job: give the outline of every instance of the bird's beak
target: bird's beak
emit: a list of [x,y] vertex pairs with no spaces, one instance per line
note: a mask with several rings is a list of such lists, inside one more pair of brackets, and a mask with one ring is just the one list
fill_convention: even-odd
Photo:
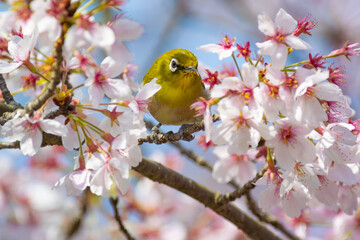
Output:
[[193,72],[195,72],[199,77],[200,75],[197,69],[192,66],[189,66],[185,68],[186,72],[189,73],[192,71]]

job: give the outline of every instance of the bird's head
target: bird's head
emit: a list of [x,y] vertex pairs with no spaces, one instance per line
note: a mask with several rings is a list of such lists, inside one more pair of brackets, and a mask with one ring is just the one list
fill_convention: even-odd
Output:
[[190,78],[196,79],[200,78],[197,68],[198,63],[197,59],[190,51],[183,49],[173,49],[161,56],[162,60],[161,65],[162,71],[165,76],[165,81],[180,81],[180,79],[185,79]]

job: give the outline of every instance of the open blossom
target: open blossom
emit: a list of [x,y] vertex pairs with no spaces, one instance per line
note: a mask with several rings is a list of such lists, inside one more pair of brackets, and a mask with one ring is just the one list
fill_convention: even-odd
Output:
[[250,160],[249,156],[246,154],[241,155],[233,154],[229,154],[226,148],[229,146],[219,146],[214,149],[213,153],[219,158],[214,165],[212,175],[218,182],[223,183],[227,183],[232,180],[241,185],[243,185],[247,182],[254,178],[256,174],[256,169],[254,164]]
[[110,57],[106,57],[101,63],[100,68],[90,69],[88,73],[88,78],[85,83],[85,86],[89,86],[89,92],[90,100],[94,105],[98,105],[101,101],[105,94],[111,99],[128,100],[132,99],[132,94],[130,89],[128,85],[126,85],[124,81],[119,79],[114,79],[114,77],[118,76],[122,71],[114,60]]
[[[102,150],[99,152],[94,152],[86,163],[86,168],[93,170],[93,175],[90,182],[90,189],[94,194],[106,197],[110,196],[110,189],[114,183],[123,195],[126,193],[129,187],[130,182],[129,177],[129,172],[130,168],[138,165],[142,158],[140,147],[137,144],[137,137],[127,134],[121,134],[114,139],[109,152]],[[103,149],[108,149],[109,145],[105,143],[100,147]]]
[[23,154],[31,156],[35,155],[40,148],[42,143],[43,135],[42,137],[43,131],[52,134],[59,136],[64,136],[68,133],[66,127],[57,121],[56,120],[39,118],[33,118],[26,114],[22,117],[18,113],[14,118],[5,123],[1,131],[1,136],[5,139],[10,141],[14,141],[16,140],[20,141],[20,148]]
[[329,76],[329,71],[322,71],[306,70],[300,67],[295,74],[297,78],[300,83],[298,88],[296,90],[294,97],[297,100],[294,107],[295,111],[295,116],[296,120],[301,121],[306,123],[310,126],[317,126],[320,122],[328,120],[327,115],[319,100],[330,101],[342,101],[342,90],[336,85],[326,81]]
[[13,61],[8,63],[2,60],[0,60],[0,73],[8,73],[14,70],[23,65],[27,65],[30,69],[31,68],[31,64],[29,60],[31,51],[33,50],[37,41],[38,34],[37,29],[36,27],[35,29],[31,36],[24,35],[26,36],[21,37],[17,35],[13,36],[9,42],[8,43],[8,51]]
[[322,136],[317,144],[317,150],[319,157],[319,161],[324,167],[328,169],[328,178],[334,181],[339,181],[347,185],[352,185],[357,183],[357,180],[355,174],[358,170],[355,164],[360,161],[360,154],[358,146],[356,142],[356,136],[351,132],[354,128],[354,126],[350,124],[342,123],[333,123],[327,125],[323,132]]
[[249,148],[250,145],[256,147],[260,139],[260,135],[257,129],[261,124],[262,118],[262,113],[261,109],[254,109],[250,110],[248,106],[242,104],[235,99],[231,98],[232,99],[225,99],[221,101],[218,106],[218,111],[222,120],[222,122],[214,128],[212,135],[212,141],[216,144],[220,145],[227,144],[229,145],[228,151],[232,154],[245,154]]
[[266,55],[271,57],[272,66],[278,69],[282,69],[285,65],[288,53],[288,48],[299,49],[304,50],[312,48],[307,43],[296,36],[292,35],[295,30],[297,26],[297,21],[284,10],[280,9],[277,14],[275,18],[275,24],[266,14],[258,15],[258,27],[261,32],[268,36],[266,41],[261,43],[256,43],[256,45],[259,49],[259,55]]
[[243,81],[237,77],[225,77],[221,84],[215,86],[210,95],[214,98],[220,98],[226,96],[233,97],[238,99],[238,101],[245,105],[249,105],[251,107],[255,107],[256,103],[254,93],[259,83],[258,70],[253,66],[248,63],[244,63],[241,68],[241,70],[243,77]]
[[238,48],[239,54],[236,56],[239,57],[241,56],[244,57],[247,62],[250,60],[250,56],[251,52],[250,47],[250,43],[248,40],[243,47],[241,44],[236,44],[237,50]]
[[[54,187],[58,187],[62,185],[64,185],[66,189],[67,194],[72,195],[78,195],[89,186],[90,186],[90,182],[92,177],[93,172],[90,170],[83,167],[81,168],[77,165],[79,165],[79,160],[80,156],[74,158],[74,164],[76,169],[71,172],[60,179],[55,183]],[[87,157],[88,157],[89,153],[88,153],[83,154]]]
[[235,38],[231,39],[232,38],[227,35],[226,34],[220,44],[208,44],[198,47],[198,51],[199,50],[207,52],[216,53],[219,55],[219,60],[221,60],[224,58],[230,57],[237,48],[238,47],[234,46],[235,40]]
[[290,217],[299,217],[303,208],[305,207],[308,201],[309,197],[305,191],[304,187],[297,181],[293,181],[292,188],[288,191],[280,193],[280,187],[282,183],[283,179],[278,175],[274,175],[269,183],[266,179],[270,176],[265,175],[257,181],[257,184],[264,184],[268,185],[267,188],[260,192],[258,201],[261,208],[266,211],[269,211],[280,203],[286,213]]
[[115,41],[115,35],[112,29],[105,25],[98,23],[93,20],[95,20],[93,16],[86,16],[82,15],[77,19],[76,24],[72,25],[68,31],[67,34],[64,45],[66,52],[66,56],[71,56],[72,51],[76,49],[76,50],[85,49],[91,46],[91,45],[99,47],[106,48],[112,45]]
[[270,136],[267,140],[267,146],[274,148],[275,157],[280,167],[284,168],[288,170],[292,169],[296,166],[296,161],[300,161],[302,163],[310,163],[314,161],[316,156],[315,145],[306,137],[312,130],[301,123],[288,118],[283,118],[276,121],[274,126],[275,132],[271,132]]

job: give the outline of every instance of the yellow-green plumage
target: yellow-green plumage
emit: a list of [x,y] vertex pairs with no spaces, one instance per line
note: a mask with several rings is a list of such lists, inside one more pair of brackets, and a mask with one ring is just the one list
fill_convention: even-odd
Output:
[[[162,124],[173,125],[178,125],[191,123],[195,123],[195,111],[189,107],[200,97],[206,98],[207,94],[203,84],[201,78],[196,69],[198,64],[197,58],[189,51],[184,49],[173,49],[159,57],[148,71],[143,80],[143,85],[157,78],[157,82],[162,88],[150,99],[149,106],[149,110],[153,117]],[[172,66],[177,66],[173,68]]]

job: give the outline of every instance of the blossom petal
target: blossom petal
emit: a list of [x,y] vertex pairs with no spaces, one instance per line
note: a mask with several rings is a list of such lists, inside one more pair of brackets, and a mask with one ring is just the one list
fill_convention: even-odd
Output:
[[116,60],[109,56],[107,56],[101,63],[101,67],[104,71],[105,72],[112,78],[117,76],[121,74],[125,67],[121,64],[118,64]]
[[314,88],[314,92],[319,99],[329,101],[335,101],[340,102],[342,99],[343,94],[341,89],[336,85],[332,83],[328,82],[324,82],[320,84],[319,84]]
[[298,37],[291,35],[287,35],[284,40],[288,45],[294,49],[301,50],[307,50],[312,48],[309,44]]
[[98,105],[100,103],[104,96],[104,93],[102,88],[98,85],[92,84],[91,86],[90,84],[88,91],[90,99],[90,101],[93,103],[91,104]]
[[288,48],[286,45],[282,44],[278,44],[274,55],[271,56],[271,59],[273,68],[278,69],[282,69],[285,65],[288,54]]
[[125,100],[132,100],[133,97],[132,94],[130,87],[122,80],[118,79],[107,79],[107,83],[102,85],[105,93],[108,97],[112,99]]
[[289,14],[283,9],[281,8],[278,12],[275,18],[275,24],[279,32],[283,34],[290,34],[296,29],[297,25],[297,21]]
[[241,71],[242,71],[243,79],[245,86],[251,88],[255,88],[259,82],[258,71],[255,66],[251,65],[248,63],[243,63]]
[[267,41],[260,43],[256,43],[256,46],[259,48],[258,53],[260,55],[272,56],[275,52],[277,48],[277,43],[273,40],[267,40]]
[[262,15],[258,15],[258,29],[263,33],[268,36],[272,36],[275,35],[276,31],[275,25],[273,21],[265,14],[260,14]]
[[10,63],[0,60],[0,73],[8,73],[16,69],[22,65],[24,63],[20,62],[10,62]]
[[31,133],[26,134],[20,141],[20,148],[23,154],[26,155],[31,156],[35,155],[40,148],[40,147],[42,143],[42,132],[38,129],[37,129]]
[[154,78],[153,80],[143,86],[139,91],[135,98],[139,100],[146,100],[153,96],[153,95],[161,89],[161,86],[156,82],[157,80],[157,78]]
[[67,134],[67,128],[62,124],[55,120],[47,119],[45,119],[40,121],[40,125],[42,130],[48,133],[53,134],[59,136],[66,136]]
[[115,35],[112,29],[104,25],[96,25],[95,27],[90,30],[89,39],[86,39],[90,42],[95,46],[104,47],[108,47],[112,45],[115,41]]
[[119,40],[124,41],[128,41],[133,40],[139,37],[143,32],[143,28],[139,23],[126,18],[120,18],[118,21],[114,22],[111,26],[115,33],[116,39]]

